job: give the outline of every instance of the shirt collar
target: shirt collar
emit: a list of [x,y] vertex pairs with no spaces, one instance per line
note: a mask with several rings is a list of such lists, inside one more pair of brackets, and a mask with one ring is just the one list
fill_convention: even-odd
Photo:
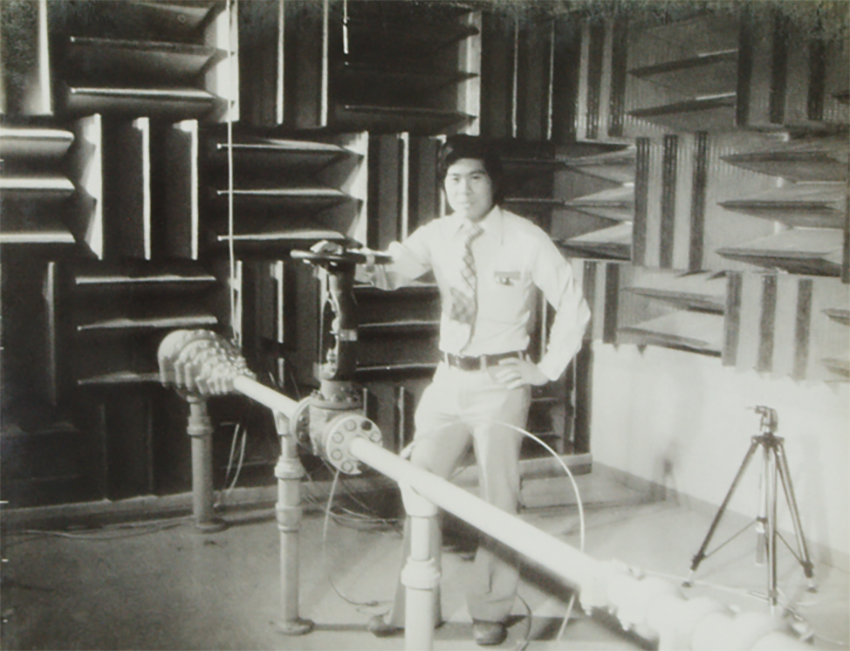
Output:
[[[477,222],[486,234],[494,235],[499,238],[500,242],[502,241],[502,228],[503,218],[501,209],[498,205],[494,205],[490,212],[481,220]],[[452,235],[457,235],[467,220],[455,213],[451,216],[452,220]]]

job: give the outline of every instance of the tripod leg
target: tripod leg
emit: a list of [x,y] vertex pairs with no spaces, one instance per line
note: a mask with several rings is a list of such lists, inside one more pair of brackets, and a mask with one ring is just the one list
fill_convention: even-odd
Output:
[[767,526],[768,520],[767,511],[768,507],[767,466],[767,459],[765,455],[763,461],[763,465],[759,489],[759,512],[756,521],[756,565],[765,565],[767,556]]
[[705,553],[716,529],[729,502],[740,480],[747,468],[757,447],[760,445],[760,437],[753,437],[751,445],[747,452],[737,473],[712,523],[702,544],[697,553],[693,558],[689,577],[684,583],[685,586],[690,586],[693,577],[700,564],[705,557]]
[[813,579],[813,566],[804,536],[800,518],[782,441],[779,441],[776,451],[778,470],[788,505],[793,524],[802,566],[809,583],[808,590],[813,593],[816,589]]
[[776,546],[777,540],[776,517],[777,510],[776,506],[777,470],[775,451],[775,446],[771,445],[765,448],[765,465],[764,480],[766,485],[767,521],[767,538],[768,598],[771,614],[773,613],[778,601],[777,580],[777,563]]

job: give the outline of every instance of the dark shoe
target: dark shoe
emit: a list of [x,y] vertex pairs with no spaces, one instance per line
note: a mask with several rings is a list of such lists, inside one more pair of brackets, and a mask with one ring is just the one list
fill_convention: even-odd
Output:
[[377,637],[390,637],[398,635],[402,633],[404,629],[400,627],[387,623],[382,615],[375,615],[368,621],[367,630]]
[[496,622],[473,619],[473,637],[475,642],[480,646],[491,646],[500,645],[507,638],[507,630],[505,624],[501,622]]

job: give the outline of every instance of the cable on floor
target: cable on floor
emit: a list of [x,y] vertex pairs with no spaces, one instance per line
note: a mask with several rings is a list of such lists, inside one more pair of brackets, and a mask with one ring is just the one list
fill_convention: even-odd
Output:
[[375,600],[365,601],[358,601],[348,597],[341,592],[334,582],[330,572],[327,557],[327,538],[333,499],[340,475],[340,471],[337,469],[332,482],[323,524],[322,543],[322,558],[326,576],[331,587],[341,599],[353,606],[372,608],[388,602]]
[[522,639],[516,645],[515,651],[525,651],[530,644],[530,640],[533,617],[532,610],[524,598],[517,592],[517,598],[521,601],[525,608],[527,613],[525,618],[527,623],[525,633]]
[[[69,539],[96,541],[105,541],[149,535],[180,526],[193,521],[193,516],[182,516],[177,518],[131,523],[123,523],[103,526],[95,529],[106,533],[75,533],[67,531],[34,529],[26,529],[18,531],[5,532],[3,536],[13,536],[28,535],[34,537],[23,540],[6,543],[6,547],[32,541],[42,537],[53,537]],[[111,535],[107,532],[126,530],[123,534]]]
[[[235,423],[234,430],[231,440],[231,444],[228,461],[225,474],[224,489],[217,491],[217,498],[213,506],[214,509],[220,509],[225,507],[228,499],[235,487],[240,475],[244,460],[248,432],[246,427],[244,427],[242,421]],[[235,473],[231,481],[230,478],[235,458],[235,452],[237,445],[240,445],[240,450]],[[239,443],[241,439],[241,446]],[[228,487],[228,480],[230,483]]]
[[[376,514],[357,512],[345,507],[337,506],[329,509],[327,505],[309,493],[302,494],[302,499],[306,501],[333,519],[336,524],[360,530],[370,530],[374,531],[391,530],[398,533],[399,518],[386,518]],[[305,474],[308,484],[314,484],[315,480],[310,472],[305,470]],[[335,509],[342,511],[342,513],[338,513]]]
[[565,631],[572,614],[577,595],[576,591],[573,591],[570,597],[566,611],[561,625],[558,633],[556,637],[556,641],[560,642]]

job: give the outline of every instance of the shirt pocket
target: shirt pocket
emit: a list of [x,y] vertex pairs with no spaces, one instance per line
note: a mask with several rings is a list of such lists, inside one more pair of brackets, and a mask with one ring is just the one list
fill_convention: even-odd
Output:
[[530,278],[528,273],[515,267],[509,266],[497,266],[486,274],[483,278],[479,278],[479,317],[502,323],[515,323],[523,322],[527,319],[528,305],[531,293]]

